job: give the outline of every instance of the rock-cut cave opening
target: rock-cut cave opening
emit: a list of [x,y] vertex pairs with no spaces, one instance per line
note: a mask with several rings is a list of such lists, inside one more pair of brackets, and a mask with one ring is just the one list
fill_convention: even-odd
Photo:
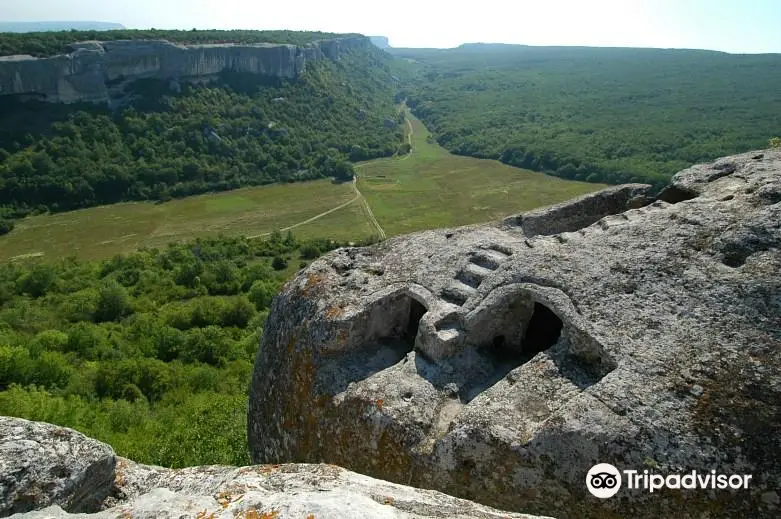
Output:
[[414,298],[410,298],[409,303],[409,309],[407,326],[403,338],[404,340],[410,348],[414,348],[415,341],[418,331],[421,319],[427,311],[425,306]]
[[[563,322],[551,309],[541,303],[522,298],[512,302],[498,315],[494,314],[492,333],[480,349],[481,354],[490,364],[482,380],[472,380],[462,388],[460,398],[466,403],[505,377],[508,373],[529,361],[535,356],[556,344],[560,337],[563,329]],[[481,333],[489,332],[485,328]]]
[[424,303],[406,293],[396,293],[381,298],[374,302],[367,313],[354,320],[351,340],[355,346],[346,350],[338,355],[330,355],[322,361],[317,377],[317,388],[323,394],[337,394],[346,390],[350,383],[365,379],[402,361],[414,348],[421,320],[428,310]]
[[556,314],[545,305],[535,302],[533,312],[525,333],[522,344],[522,352],[524,357],[530,359],[538,353],[543,351],[554,345],[558,340],[561,334],[563,323]]
[[[545,305],[535,302],[522,337],[518,342],[518,334],[510,330],[496,330],[502,333],[494,336],[491,342],[483,351],[491,357],[494,362],[500,365],[511,364],[513,368],[530,360],[539,353],[546,350],[555,344],[560,337],[563,326],[561,319]],[[522,325],[522,322],[508,323],[512,327]],[[515,340],[507,338],[511,337],[515,336]],[[522,319],[519,315],[515,317]]]

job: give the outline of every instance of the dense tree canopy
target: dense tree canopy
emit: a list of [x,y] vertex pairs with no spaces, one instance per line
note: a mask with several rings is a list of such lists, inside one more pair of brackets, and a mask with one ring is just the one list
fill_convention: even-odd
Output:
[[149,29],[151,30],[65,31],[57,31],[18,33],[0,33],[0,56],[26,54],[38,57],[45,57],[69,52],[68,45],[76,42],[89,41],[106,41],[144,39],[166,40],[177,43],[186,44],[235,43],[275,43],[304,45],[319,40],[356,35],[352,34],[335,34],[318,32],[234,30],[163,30]]
[[287,275],[272,269],[272,257],[287,262],[295,258],[313,258],[340,245],[326,239],[301,243],[290,234],[276,233],[266,241],[231,238],[201,240],[160,250],[147,250],[101,262],[84,262],[68,259],[55,263],[12,263],[0,265],[0,413],[72,427],[111,444],[120,454],[141,462],[177,467],[204,464],[248,464],[246,436],[246,399],[253,362],[272,298]]
[[676,172],[692,163],[767,146],[768,138],[781,133],[781,55],[735,55],[706,51],[679,50],[542,47],[476,44],[448,50],[392,49],[392,53],[408,60],[406,96],[415,114],[426,123],[440,144],[458,154],[497,159],[511,165],[545,171],[565,178],[612,183],[639,181],[662,185]]
[[164,199],[217,190],[227,190],[243,186],[331,177],[349,180],[353,172],[348,160],[362,160],[394,154],[403,140],[403,128],[386,123],[397,116],[387,54],[369,47],[352,50],[335,62],[327,59],[311,62],[304,76],[294,81],[279,81],[246,74],[224,74],[219,83],[208,86],[184,86],[180,94],[169,91],[167,83],[147,80],[130,85],[137,101],[116,112],[90,105],[79,106],[26,102],[0,97],[0,222],[37,210],[59,211],[127,200]]

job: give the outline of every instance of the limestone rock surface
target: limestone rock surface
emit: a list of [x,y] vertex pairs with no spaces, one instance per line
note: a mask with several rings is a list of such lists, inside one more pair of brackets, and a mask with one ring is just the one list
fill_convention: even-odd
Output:
[[0,417],[0,517],[56,504],[69,511],[84,511],[97,510],[102,502],[109,494],[114,482],[115,455],[110,447],[70,429],[14,418]]
[[117,97],[126,83],[140,79],[180,80],[201,81],[210,79],[225,71],[251,73],[271,77],[294,79],[304,72],[307,62],[320,59],[336,60],[349,49],[371,45],[367,38],[352,37],[317,42],[303,46],[276,44],[247,44],[178,45],[162,40],[128,40],[76,43],[69,54],[40,59],[29,56],[0,56],[0,95],[21,95],[45,101],[69,103],[78,102],[106,103]]
[[[441,491],[504,509],[566,517],[655,517],[778,516],[781,471],[781,150],[769,150],[724,158],[680,172],[657,198],[643,185],[621,186],[554,207],[508,218],[501,223],[430,231],[394,238],[372,247],[340,249],[318,260],[291,280],[274,300],[257,357],[250,394],[249,443],[254,463],[325,462],[396,482]],[[599,500],[586,491],[586,472],[596,463],[611,463],[621,470],[645,470],[664,475],[689,472],[753,475],[748,490],[670,490],[652,493],[623,486],[616,498]]]
[[528,515],[508,513],[429,490],[421,490],[374,479],[332,465],[272,465],[249,467],[208,466],[175,470],[143,465],[115,456],[110,447],[69,429],[13,418],[1,417],[0,425],[0,515],[21,519],[80,518],[109,519],[207,518],[216,519],[299,519],[310,517],[321,519],[342,519],[389,518],[536,519]]

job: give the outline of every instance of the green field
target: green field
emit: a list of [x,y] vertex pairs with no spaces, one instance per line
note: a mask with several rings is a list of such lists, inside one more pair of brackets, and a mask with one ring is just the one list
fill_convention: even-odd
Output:
[[[185,198],[163,203],[124,203],[50,215],[35,216],[21,220],[10,234],[0,237],[0,260],[31,256],[54,258],[71,255],[84,259],[101,259],[145,247],[157,247],[201,236],[232,235],[258,236],[289,227],[301,238],[323,237],[338,240],[359,240],[378,234],[358,200],[352,185],[320,180],[237,190]],[[504,165],[499,162],[452,155],[438,145],[427,142],[428,130],[416,119],[411,116],[413,153],[402,158],[380,159],[360,164],[358,185],[380,224],[389,236],[425,229],[468,224],[494,220],[506,215],[561,201],[602,187],[602,185],[568,181]],[[296,225],[343,205],[340,209],[302,225]]]
[[454,155],[429,139],[429,132],[419,120],[409,114],[413,130],[413,153],[406,158],[378,159],[360,166],[358,186],[368,201],[376,217],[389,236],[426,229],[470,224],[496,220],[508,215],[559,202],[606,187],[601,184],[567,181],[540,173],[511,167],[496,161]]
[[[0,259],[5,260],[24,255],[31,255],[55,258],[72,254],[83,259],[100,259],[146,247],[157,247],[199,236],[234,235],[258,235],[291,226],[353,199],[355,194],[349,184],[340,185],[323,180],[294,184],[283,184],[190,197],[165,203],[124,203],[50,215],[35,216],[21,220],[10,234],[0,237]],[[358,204],[354,203],[337,212],[294,230],[297,236],[313,237],[326,235],[339,240],[370,237],[372,229]]]

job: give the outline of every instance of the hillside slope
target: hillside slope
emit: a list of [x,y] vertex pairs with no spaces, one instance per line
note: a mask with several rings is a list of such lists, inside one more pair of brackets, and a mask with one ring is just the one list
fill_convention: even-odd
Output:
[[640,181],[662,186],[673,173],[693,163],[766,146],[769,138],[781,132],[778,123],[781,117],[781,55],[732,55],[710,51],[558,47],[536,47],[474,44],[446,50],[424,49],[392,49],[390,53],[408,60],[414,78],[408,85],[409,105],[433,132],[439,143],[455,153],[502,160],[507,164],[544,171],[566,178],[612,183]]
[[89,104],[60,105],[0,97],[0,219],[18,217],[33,211],[58,211],[128,200],[160,199],[275,182],[305,180],[330,176],[349,178],[352,170],[346,159],[362,160],[394,154],[402,139],[401,118],[393,104],[394,86],[388,64],[390,57],[366,41],[364,45],[347,49],[335,59],[321,59],[309,62],[304,73],[292,80],[249,74],[223,72],[217,82],[204,85],[183,83],[174,88],[166,81],[145,78],[126,87],[133,103],[118,112]]

